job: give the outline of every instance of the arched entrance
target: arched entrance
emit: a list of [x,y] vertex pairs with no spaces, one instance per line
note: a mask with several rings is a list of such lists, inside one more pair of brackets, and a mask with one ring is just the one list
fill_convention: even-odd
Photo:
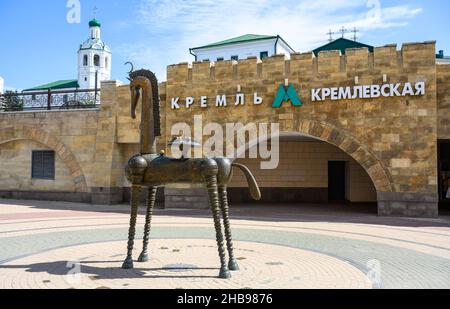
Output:
[[18,126],[14,127],[9,127],[4,129],[0,129],[0,145],[9,142],[20,140],[31,140],[39,143],[55,151],[55,154],[61,158],[65,165],[69,168],[71,176],[77,192],[88,192],[88,186],[82,169],[71,150],[56,137],[51,134],[36,127],[24,126]]
[[[259,171],[259,178],[263,192],[270,202],[287,203],[294,202],[298,203],[307,202],[328,203],[335,200],[339,202],[343,201],[360,203],[372,202],[376,209],[379,192],[392,192],[393,188],[391,178],[381,162],[375,155],[353,136],[342,129],[338,129],[332,125],[309,119],[298,119],[289,124],[282,123],[282,129],[290,129],[279,134],[280,144],[280,166],[274,171]],[[235,196],[245,196],[244,192],[239,189],[241,183],[238,175],[237,180],[231,187],[236,187],[231,192],[236,192]],[[246,151],[259,145],[260,140],[255,140],[248,143]],[[253,170],[258,170],[259,164],[246,159],[245,164],[251,165]]]

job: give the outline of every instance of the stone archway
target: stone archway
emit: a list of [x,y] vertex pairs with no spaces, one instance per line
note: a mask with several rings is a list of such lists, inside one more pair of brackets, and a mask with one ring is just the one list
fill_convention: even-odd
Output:
[[55,152],[66,165],[69,169],[77,192],[88,192],[88,186],[82,169],[71,150],[55,136],[38,128],[29,126],[18,126],[16,127],[11,127],[0,129],[0,144],[17,140],[32,140],[38,142],[55,151]]
[[[298,117],[297,119],[291,114],[285,120],[283,116],[278,120],[272,122],[280,123],[280,137],[287,134],[299,134],[319,140],[328,143],[337,147],[353,158],[357,162],[361,165],[370,177],[373,182],[377,192],[394,192],[392,178],[387,170],[373,152],[368,149],[367,147],[351,134],[344,129],[340,129],[330,124],[315,120]],[[261,142],[260,140],[254,140],[247,143],[246,151]]]

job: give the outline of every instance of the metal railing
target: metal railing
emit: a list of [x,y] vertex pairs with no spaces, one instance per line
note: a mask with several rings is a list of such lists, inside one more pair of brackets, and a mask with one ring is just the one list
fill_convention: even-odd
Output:
[[101,92],[97,89],[77,89],[75,90],[54,90],[26,92],[10,92],[0,95],[0,111],[9,112],[13,112],[38,110],[56,110],[79,109],[90,109],[98,107],[100,105],[101,97]]

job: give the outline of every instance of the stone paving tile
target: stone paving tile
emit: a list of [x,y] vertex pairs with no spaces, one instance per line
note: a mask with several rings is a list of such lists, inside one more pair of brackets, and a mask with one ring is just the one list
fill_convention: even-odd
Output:
[[[338,212],[324,213],[322,209],[299,212],[296,208],[277,207],[272,213],[268,207],[256,208],[238,207],[232,209],[233,224],[237,250],[254,253],[242,257],[243,272],[226,285],[237,288],[255,287],[270,288],[311,288],[315,287],[334,288],[344,287],[355,288],[367,288],[368,277],[379,271],[381,282],[373,287],[392,288],[450,288],[450,220],[445,217],[436,219],[380,218],[369,214]],[[54,273],[63,266],[54,263],[85,258],[87,266],[91,262],[99,262],[96,269],[106,274],[121,272],[120,267],[126,245],[129,206],[110,207],[63,203],[0,201],[0,280],[5,288],[31,287],[36,288],[68,288],[65,275]],[[95,275],[82,274],[83,282],[76,288],[153,288],[159,285],[170,288],[215,288],[218,258],[214,243],[214,232],[209,211],[172,211],[158,210],[155,217],[151,243],[155,251],[152,261],[144,266],[145,271],[136,273],[120,286],[111,284],[110,277],[100,280]],[[173,274],[174,270],[164,268],[168,265],[198,265],[208,265],[205,270],[197,266],[187,269],[188,273],[199,271],[196,280],[185,280]],[[152,278],[152,271],[157,265],[166,278]],[[143,215],[138,221],[138,236],[142,238]],[[163,246],[180,251],[159,252],[158,248]],[[36,265],[45,267],[36,271]]]
[[[60,288],[95,288],[106,287],[111,289],[140,288],[228,289],[259,288],[263,289],[270,288],[341,288],[364,289],[371,288],[372,284],[363,272],[351,265],[333,257],[303,250],[271,245],[242,242],[236,242],[236,255],[239,259],[240,271],[234,272],[231,280],[218,279],[218,261],[215,240],[154,240],[151,245],[151,260],[146,263],[135,263],[135,270],[121,270],[122,258],[117,258],[116,253],[123,251],[123,242],[113,242],[76,246],[54,250],[20,259],[1,265],[0,270],[1,283],[0,288],[48,288],[49,285]],[[136,249],[135,254],[140,254]]]

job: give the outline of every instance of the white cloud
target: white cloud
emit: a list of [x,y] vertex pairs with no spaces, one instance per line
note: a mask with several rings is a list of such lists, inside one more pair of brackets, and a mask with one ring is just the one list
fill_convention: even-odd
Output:
[[280,34],[297,51],[307,51],[327,41],[327,32],[331,29],[336,31],[343,26],[349,28],[357,27],[363,34],[374,30],[405,26],[413,18],[422,12],[420,8],[415,8],[405,5],[383,7],[378,0],[284,0],[246,0],[141,0],[137,9],[137,18],[136,23],[145,28],[152,41],[150,45],[146,42],[137,42],[134,46],[124,45],[116,51],[134,61],[139,65],[149,67],[156,71],[161,78],[165,78],[165,67],[169,64],[193,60],[188,52],[189,48],[249,33],[262,34]]

